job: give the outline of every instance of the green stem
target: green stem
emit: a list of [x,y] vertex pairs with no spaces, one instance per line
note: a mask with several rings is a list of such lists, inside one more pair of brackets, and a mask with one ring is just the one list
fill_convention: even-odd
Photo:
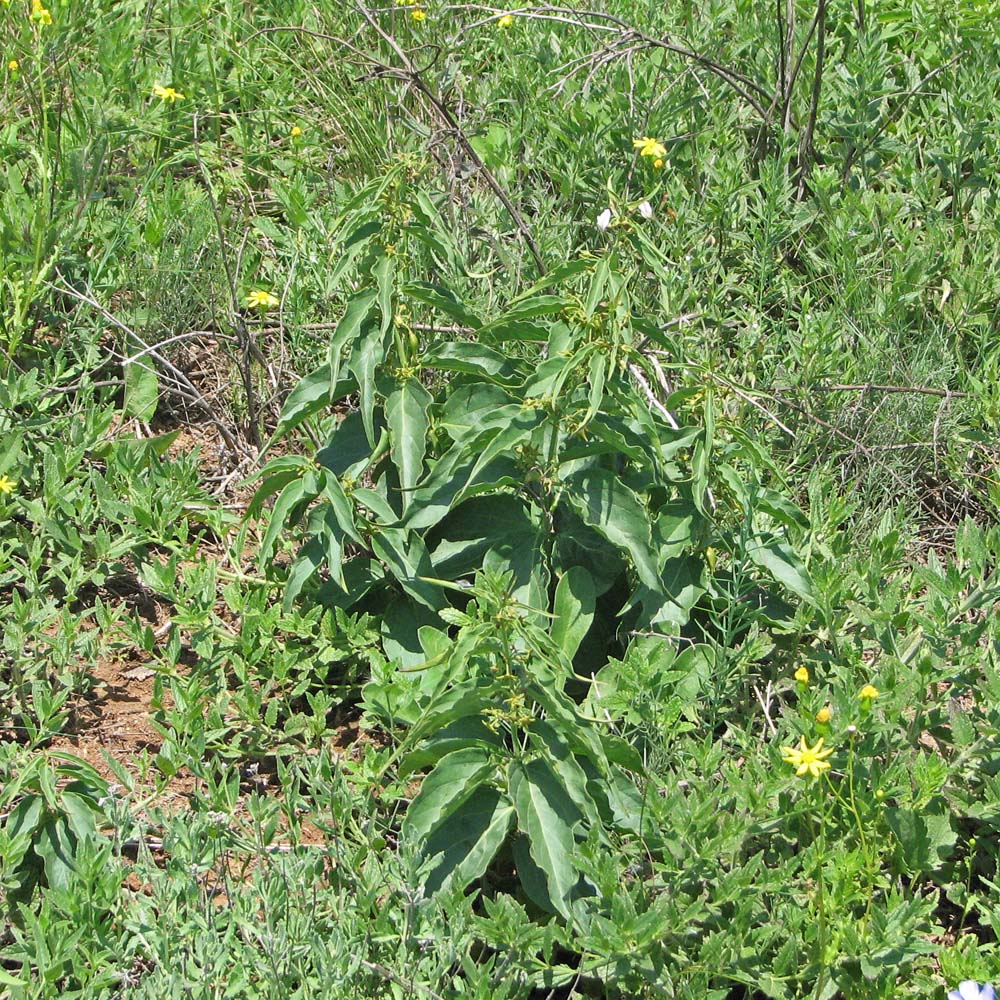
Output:
[[[825,840],[826,810],[824,801],[821,805],[819,812],[819,830],[816,875],[817,885],[817,916],[819,935],[818,948],[819,954],[818,959],[819,967],[814,995],[814,1000],[819,1000],[825,985],[827,968],[826,961],[827,939],[827,925],[823,867],[825,858]],[[824,781],[832,787],[828,780],[824,776]],[[821,785],[817,781],[817,790]]]

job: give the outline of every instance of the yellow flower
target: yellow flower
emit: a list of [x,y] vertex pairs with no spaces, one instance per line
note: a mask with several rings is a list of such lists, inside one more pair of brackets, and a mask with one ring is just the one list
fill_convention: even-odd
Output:
[[803,665],[797,668],[793,676],[796,681],[801,684],[808,684],[810,680],[810,675],[807,667]]
[[16,59],[12,59],[7,63],[9,72],[14,73],[18,71],[20,67],[19,61]]
[[296,125],[291,128],[290,133],[291,137],[295,138],[300,137],[303,133],[302,127]]
[[153,96],[157,97],[164,101],[173,103],[179,99],[183,99],[185,95],[172,87],[168,87],[157,84],[152,89]]
[[426,18],[426,12],[420,8],[416,8],[411,12],[411,17],[413,21],[418,23],[423,22]]
[[664,160],[661,158],[656,158],[653,162],[654,169],[661,169],[664,165]]
[[13,492],[16,485],[16,481],[10,479],[7,475],[2,475],[0,478],[0,493],[6,494],[10,494]]
[[814,747],[809,747],[804,736],[801,736],[798,747],[781,747],[784,762],[790,764],[796,768],[796,775],[800,777],[808,774],[815,778],[819,777],[824,770],[829,769],[831,765],[826,759],[834,753],[832,748],[823,749],[824,739],[820,737]]
[[42,5],[41,0],[32,0],[32,9],[30,19],[40,25],[51,25],[53,22],[50,11]]
[[254,290],[249,293],[246,299],[247,307],[265,310],[279,305],[279,299],[270,292],[263,290]]
[[821,725],[825,725],[830,722],[832,715],[831,711],[829,707],[823,707],[817,712],[815,717],[817,722]]
[[866,684],[859,693],[859,699],[870,701],[879,697],[880,693],[877,688],[870,684]]
[[500,17],[497,22],[497,27],[500,29],[508,29],[514,24],[514,16],[508,12]]
[[657,161],[659,161],[658,166],[662,167],[663,163],[663,158],[666,154],[666,149],[659,141],[654,138],[648,137],[641,137],[633,140],[633,147],[638,150],[641,157],[646,157],[654,159],[654,167],[657,167]]

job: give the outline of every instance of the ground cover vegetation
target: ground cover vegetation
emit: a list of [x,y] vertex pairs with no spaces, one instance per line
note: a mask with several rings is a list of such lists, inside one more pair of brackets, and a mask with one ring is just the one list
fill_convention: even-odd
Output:
[[5,0],[0,8],[0,998],[805,998],[988,997],[1000,976],[998,623],[1000,358],[996,21],[992,4],[607,0],[598,7],[398,3]]

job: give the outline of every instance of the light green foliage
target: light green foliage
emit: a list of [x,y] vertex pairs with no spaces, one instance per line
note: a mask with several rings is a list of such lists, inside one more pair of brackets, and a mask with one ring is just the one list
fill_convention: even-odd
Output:
[[[0,6],[0,998],[669,998],[696,1000],[939,998],[961,980],[1000,981],[998,710],[998,260],[995,10],[987,3],[708,0],[503,9],[441,4],[50,2],[51,25],[24,0]],[[115,672],[143,693],[141,737],[106,715]],[[815,779],[783,761],[819,752]]]

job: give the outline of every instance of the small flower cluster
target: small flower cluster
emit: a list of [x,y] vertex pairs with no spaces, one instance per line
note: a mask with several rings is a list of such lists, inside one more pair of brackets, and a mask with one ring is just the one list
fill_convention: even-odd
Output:
[[421,0],[396,0],[396,5],[400,7],[410,8],[410,15],[412,20],[417,23],[423,22],[427,16],[426,12],[422,6]]
[[646,136],[633,139],[633,146],[639,153],[640,157],[651,159],[654,169],[659,169],[663,167],[665,162],[666,150],[665,146],[656,139]]
[[31,21],[41,26],[47,26],[52,25],[53,21],[50,11],[42,4],[41,0],[32,0],[32,8],[30,16]]
[[[599,214],[596,220],[597,228],[603,232],[607,230],[611,224],[612,220],[612,212],[609,207]],[[653,208],[648,201],[643,201],[636,206],[636,210],[641,217],[646,220],[652,219],[654,214]]]
[[[810,775],[816,779],[831,766],[827,759],[833,752],[832,748],[824,748],[825,735],[829,733],[832,712],[830,706],[824,706],[815,713],[815,721],[817,729],[822,734],[814,746],[809,746],[803,735],[797,747],[781,747],[782,759],[796,768],[796,776]],[[880,698],[880,691],[873,685],[867,682],[858,693],[862,715],[870,713],[875,699]],[[800,693],[804,693],[811,682],[811,676],[808,668],[801,664],[794,672],[793,676]],[[846,730],[849,735],[856,732],[856,727],[852,725]]]

